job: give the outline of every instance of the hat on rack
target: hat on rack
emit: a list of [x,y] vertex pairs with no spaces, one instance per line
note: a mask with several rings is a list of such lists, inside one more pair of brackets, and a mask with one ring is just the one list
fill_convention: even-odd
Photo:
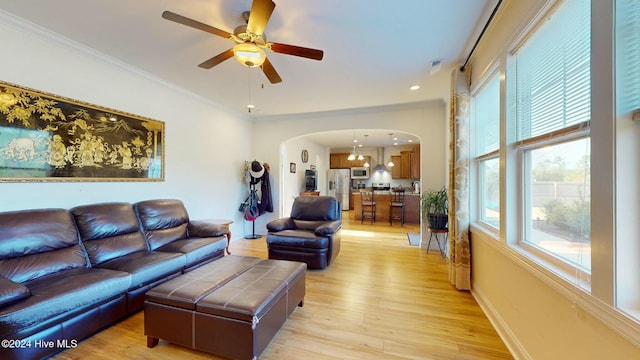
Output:
[[262,165],[256,160],[255,160],[251,163],[250,172],[251,176],[254,178],[262,178],[262,177],[264,173],[264,169]]

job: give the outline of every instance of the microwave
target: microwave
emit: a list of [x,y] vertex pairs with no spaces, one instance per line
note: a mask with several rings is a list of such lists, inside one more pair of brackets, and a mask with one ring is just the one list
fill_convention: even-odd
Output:
[[370,175],[370,168],[366,167],[352,167],[351,170],[351,179],[369,179]]

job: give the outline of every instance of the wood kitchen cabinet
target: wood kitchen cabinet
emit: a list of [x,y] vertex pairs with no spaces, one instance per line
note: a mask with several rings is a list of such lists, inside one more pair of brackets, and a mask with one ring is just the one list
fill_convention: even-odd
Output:
[[331,153],[330,156],[330,168],[334,169],[347,168],[351,166],[347,166],[348,161],[347,158],[349,154],[347,153]]
[[420,145],[416,145],[411,150],[401,151],[400,156],[390,156],[395,165],[391,170],[392,178],[395,179],[420,179]]
[[401,178],[406,179],[410,178],[411,172],[410,173],[411,167],[411,151],[401,151]]
[[370,156],[364,156],[364,160],[348,160],[348,156],[352,153],[330,153],[330,168],[335,169],[347,168],[356,167],[360,167],[364,166],[365,162],[369,162],[371,164]]
[[420,155],[420,145],[415,145],[413,151],[411,152],[411,156],[410,165],[411,163],[410,178],[413,179],[420,179],[421,160]]
[[398,179],[402,178],[401,169],[402,169],[401,162],[401,156],[397,155],[393,155],[392,157],[391,155],[391,160],[394,164],[394,165],[391,169],[391,174],[393,179]]

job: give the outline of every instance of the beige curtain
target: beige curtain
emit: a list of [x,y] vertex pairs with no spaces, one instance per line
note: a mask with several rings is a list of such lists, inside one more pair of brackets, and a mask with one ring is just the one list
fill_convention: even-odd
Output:
[[460,290],[471,290],[471,257],[469,237],[469,140],[470,93],[467,78],[468,69],[464,72],[454,69],[451,75],[450,126],[449,200],[449,247],[450,251],[449,276],[451,284]]

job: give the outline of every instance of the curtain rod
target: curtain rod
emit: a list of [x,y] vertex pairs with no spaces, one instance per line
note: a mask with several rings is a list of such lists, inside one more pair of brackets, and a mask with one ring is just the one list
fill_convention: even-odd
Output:
[[469,61],[477,46],[484,34],[487,28],[491,22],[493,18],[501,4],[502,0],[499,0],[489,18],[485,24],[479,36],[469,54],[464,64],[461,66],[460,71],[464,72],[465,68]]

